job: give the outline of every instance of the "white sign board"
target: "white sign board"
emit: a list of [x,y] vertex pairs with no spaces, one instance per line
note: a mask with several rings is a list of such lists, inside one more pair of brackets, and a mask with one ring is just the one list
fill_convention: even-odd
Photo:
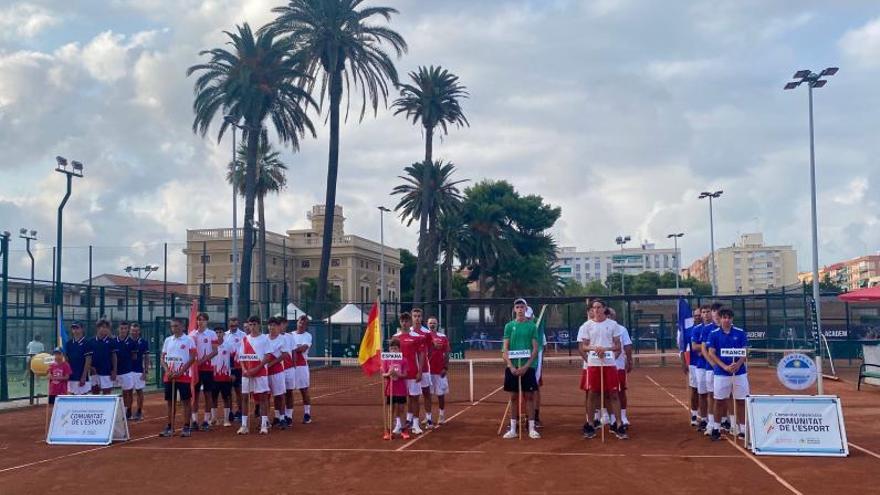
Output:
[[603,357],[601,357],[594,351],[589,351],[587,358],[587,366],[616,366],[615,358],[613,351],[605,351]]
[[848,456],[849,453],[840,399],[836,396],[821,396],[785,395],[775,396],[760,395],[747,397],[747,415],[749,422],[750,440],[752,451],[757,455],[804,456]]
[[381,358],[383,361],[386,360],[402,360],[404,355],[400,352],[382,352],[381,354]]
[[531,357],[531,350],[526,349],[522,350],[512,350],[508,351],[508,359],[527,359]]
[[46,441],[49,444],[72,445],[107,445],[114,441],[127,441],[130,437],[121,397],[112,395],[102,396],[85,396],[64,395],[56,397]]

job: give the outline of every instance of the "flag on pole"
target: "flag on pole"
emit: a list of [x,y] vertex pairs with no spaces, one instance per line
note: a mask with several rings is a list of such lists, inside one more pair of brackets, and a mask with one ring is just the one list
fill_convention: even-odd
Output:
[[[188,334],[191,338],[197,330],[198,301],[193,299],[191,306],[188,325]],[[198,365],[197,367],[194,360],[189,370],[190,378],[190,384],[192,399],[190,400],[195,400],[196,389],[199,379]]]
[[64,348],[64,344],[68,339],[68,335],[64,324],[63,317],[59,321],[59,327],[57,333],[57,347]]
[[376,301],[370,311],[368,318],[368,322],[360,347],[358,355],[358,362],[365,374],[371,376],[381,369],[382,336],[378,301]]
[[690,330],[694,323],[692,310],[687,300],[683,298],[679,298],[678,303],[678,322],[677,341],[679,352],[684,353],[686,361],[689,363],[690,355],[690,340],[691,342]]

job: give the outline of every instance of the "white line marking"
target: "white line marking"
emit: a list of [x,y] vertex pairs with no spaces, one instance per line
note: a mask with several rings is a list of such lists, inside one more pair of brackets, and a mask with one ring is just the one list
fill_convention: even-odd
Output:
[[857,445],[851,442],[848,442],[849,446],[868,454],[876,458],[880,459],[880,454],[878,454],[870,450],[863,447]]
[[[482,402],[502,389],[504,387],[500,386],[477,401],[461,410],[457,413],[446,419],[446,423],[450,422],[458,416],[469,410]],[[401,451],[405,449],[423,438],[424,438],[437,429],[427,431],[420,436],[414,438],[407,443],[395,450]],[[418,421],[418,418],[414,417],[413,421]]]
[[[803,495],[803,494],[770,468],[736,443],[727,438],[724,438],[747,458],[751,460],[762,469],[776,479],[781,484],[794,494],[797,495]],[[646,378],[668,395],[685,409],[686,411],[689,410],[688,406],[681,401],[664,387],[657,382],[650,376],[646,375]]]

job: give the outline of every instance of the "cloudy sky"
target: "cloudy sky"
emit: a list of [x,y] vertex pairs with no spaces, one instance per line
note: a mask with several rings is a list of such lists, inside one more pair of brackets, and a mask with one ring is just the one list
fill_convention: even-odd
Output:
[[[724,195],[716,204],[716,243],[731,245],[740,233],[762,230],[768,243],[795,245],[801,269],[808,269],[810,244],[807,113],[807,89],[785,92],[781,88],[796,69],[841,66],[840,73],[815,95],[821,260],[822,264],[878,250],[879,139],[880,7],[876,2],[656,1],[617,0],[567,1],[384,0],[401,11],[391,23],[409,42],[409,51],[397,64],[403,74],[423,64],[439,64],[457,73],[472,95],[464,106],[472,127],[453,131],[435,146],[435,156],[455,162],[461,179],[505,178],[523,193],[537,193],[564,211],[554,233],[560,245],[611,249],[618,233],[665,245],[667,233],[681,231],[685,262],[708,252],[708,205],[696,198],[702,189],[724,189]],[[281,0],[0,0],[0,229],[15,232],[23,226],[39,230],[37,276],[50,277],[57,204],[63,194],[63,177],[53,171],[55,154],[86,163],[86,177],[77,181],[65,214],[65,280],[85,279],[86,245],[95,245],[95,272],[117,272],[128,264],[162,263],[161,243],[170,243],[170,279],[184,278],[182,247],[186,229],[231,225],[230,191],[223,178],[232,143],[216,141],[216,125],[205,139],[192,133],[192,81],[185,77],[186,68],[200,61],[198,50],[219,46],[235,23],[265,24]],[[385,110],[361,123],[349,121],[342,131],[338,202],[345,207],[347,232],[378,239],[377,204],[395,205],[389,194],[403,166],[421,158],[421,131]],[[321,126],[318,138],[304,142],[300,153],[284,152],[291,187],[268,202],[268,226],[274,231],[307,226],[305,212],[324,197],[328,130]],[[414,250],[418,232],[397,222],[386,222],[386,242]],[[15,238],[11,260],[14,274],[27,273],[23,241]]]

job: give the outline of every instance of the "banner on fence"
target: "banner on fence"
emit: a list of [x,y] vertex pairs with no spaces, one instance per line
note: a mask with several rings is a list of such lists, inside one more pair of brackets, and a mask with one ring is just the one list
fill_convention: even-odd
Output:
[[127,441],[129,437],[129,432],[123,409],[122,397],[116,396],[84,396],[64,395],[56,397],[46,441],[49,444],[74,445],[107,445],[114,441]]
[[757,455],[816,456],[847,456],[849,452],[840,400],[838,396],[764,395],[747,397],[747,416],[749,420],[750,440],[752,451]]

